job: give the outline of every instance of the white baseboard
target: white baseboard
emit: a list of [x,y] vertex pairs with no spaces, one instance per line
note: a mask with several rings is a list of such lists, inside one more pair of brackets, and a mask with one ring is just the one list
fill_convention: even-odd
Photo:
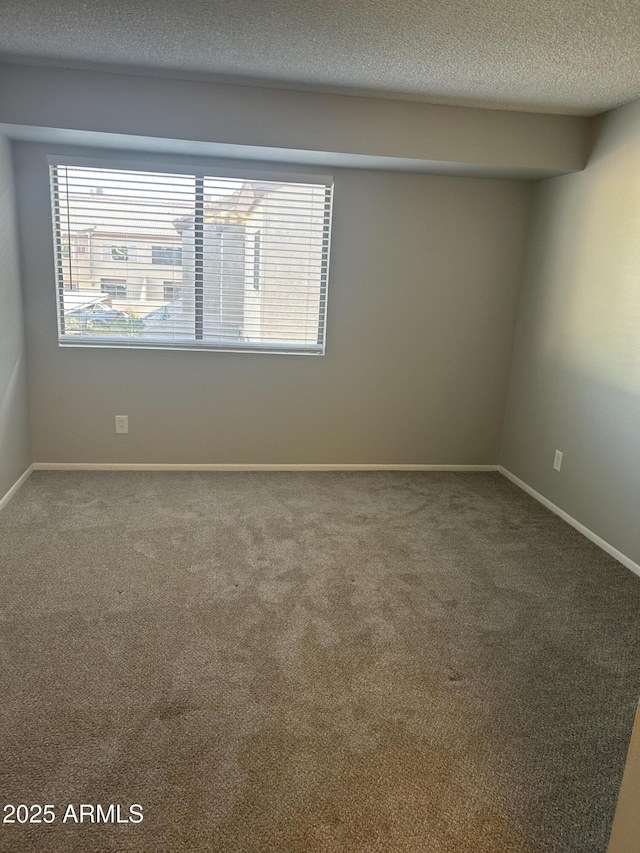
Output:
[[204,464],[158,464],[136,463],[50,463],[38,462],[33,465],[34,470],[93,471],[208,471],[212,472],[235,471],[406,471],[493,472],[499,469],[494,465],[455,465],[425,464],[254,464],[237,463],[233,464],[222,463]]
[[526,483],[502,466],[498,466],[498,471],[504,476],[547,508],[564,520],[591,541],[634,573],[640,576],[640,565],[614,547],[549,500]]
[[30,465],[27,469],[2,498],[0,498],[0,510],[7,504],[29,477],[34,469],[34,465]]

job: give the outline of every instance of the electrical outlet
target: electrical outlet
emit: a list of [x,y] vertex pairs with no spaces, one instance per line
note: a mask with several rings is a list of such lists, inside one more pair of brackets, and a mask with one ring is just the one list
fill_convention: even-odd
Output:
[[554,470],[560,472],[562,464],[563,454],[561,451],[557,450],[556,449],[553,465]]
[[129,430],[128,419],[128,415],[115,415],[115,432],[118,434],[128,434]]

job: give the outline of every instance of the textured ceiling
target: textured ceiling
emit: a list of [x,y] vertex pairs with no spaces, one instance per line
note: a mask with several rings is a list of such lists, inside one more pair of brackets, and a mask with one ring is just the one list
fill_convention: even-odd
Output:
[[99,3],[94,0],[0,0],[0,55],[8,59],[25,59],[91,67],[119,66],[163,73],[179,73],[226,81],[477,106],[592,115],[640,96],[640,0],[399,0],[184,0],[107,0]]

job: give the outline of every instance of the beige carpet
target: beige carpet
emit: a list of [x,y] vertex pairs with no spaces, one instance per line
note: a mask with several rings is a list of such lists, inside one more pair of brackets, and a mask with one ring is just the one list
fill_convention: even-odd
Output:
[[[35,474],[0,515],[1,594],[0,605],[1,746],[0,789],[3,804],[53,804],[54,824],[0,824],[0,850],[82,853],[190,851],[293,853],[368,851],[532,851],[605,851],[640,685],[640,580],[497,474],[407,473],[41,473]],[[144,808],[141,824],[62,823],[67,804],[121,804],[124,818],[133,802]]]

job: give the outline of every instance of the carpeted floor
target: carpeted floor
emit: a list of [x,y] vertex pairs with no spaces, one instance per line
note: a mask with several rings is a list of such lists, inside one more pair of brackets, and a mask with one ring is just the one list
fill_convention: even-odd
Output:
[[[640,686],[640,580],[498,474],[410,473],[40,473],[35,473],[0,516],[1,593],[0,608],[0,794],[3,804],[53,804],[57,820],[49,824],[0,824],[0,850],[13,852],[108,853],[181,851],[235,853],[348,853],[352,851],[471,851],[475,853],[605,851]],[[67,806],[121,804],[123,820],[134,802],[144,807],[142,823],[62,823]]]

